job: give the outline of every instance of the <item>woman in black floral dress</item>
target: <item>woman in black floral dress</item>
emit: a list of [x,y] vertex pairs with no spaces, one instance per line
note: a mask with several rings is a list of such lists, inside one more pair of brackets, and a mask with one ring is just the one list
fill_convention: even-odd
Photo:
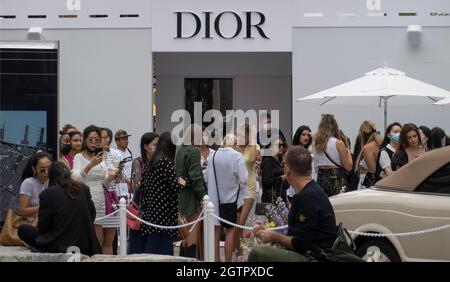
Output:
[[[177,193],[184,187],[178,182],[183,183],[182,179],[178,180],[174,167],[174,159],[176,148],[172,142],[170,133],[166,132],[160,135],[158,143],[150,164],[145,167],[142,177],[141,188],[142,197],[141,208],[143,212],[143,219],[149,222],[164,226],[176,226],[178,223]],[[167,229],[157,228],[143,224],[142,223],[141,227],[145,243],[145,253],[173,255],[173,239],[177,237],[178,229]]]

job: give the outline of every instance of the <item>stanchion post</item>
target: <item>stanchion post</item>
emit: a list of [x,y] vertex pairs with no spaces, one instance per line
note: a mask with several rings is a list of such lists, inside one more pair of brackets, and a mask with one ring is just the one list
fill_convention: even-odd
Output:
[[204,249],[204,259],[205,261],[209,261],[209,259],[207,249],[208,245],[207,244],[207,240],[209,232],[210,231],[208,227],[208,221],[206,212],[206,208],[210,200],[208,195],[205,195],[203,198],[203,208],[204,212],[203,213],[204,217],[203,224],[203,235],[204,241],[203,239]]
[[123,255],[127,255],[127,234],[126,213],[126,199],[122,197],[120,200],[119,205],[120,226],[120,234],[119,232],[120,238],[120,255],[125,256]]
[[209,230],[207,231],[207,237],[205,237],[205,254],[207,254],[205,261],[210,262],[214,262],[215,260],[215,235],[214,216],[213,218],[214,210],[214,205],[212,202],[208,202],[205,209],[205,214],[206,224],[205,229]]

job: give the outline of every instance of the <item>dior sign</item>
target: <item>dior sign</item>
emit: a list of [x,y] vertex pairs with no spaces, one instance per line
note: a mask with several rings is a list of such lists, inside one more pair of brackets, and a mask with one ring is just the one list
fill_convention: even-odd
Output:
[[[199,15],[193,12],[183,11],[174,12],[177,22],[176,31],[176,35],[175,39],[184,39],[196,37],[200,32],[203,25],[204,29],[203,39],[211,39],[214,37],[211,31],[214,31],[217,36],[224,39],[233,39],[239,36],[244,31],[241,38],[249,39],[253,39],[255,32],[265,39],[269,39],[263,28],[266,18],[264,14],[260,12],[250,11],[246,11],[239,15],[238,13],[231,11],[225,11],[218,14],[206,11]],[[193,33],[188,35],[183,35],[183,29],[184,25],[183,18],[189,17],[195,20],[195,29]],[[225,34],[223,27],[223,17],[231,17],[236,24],[236,28],[230,34]]]

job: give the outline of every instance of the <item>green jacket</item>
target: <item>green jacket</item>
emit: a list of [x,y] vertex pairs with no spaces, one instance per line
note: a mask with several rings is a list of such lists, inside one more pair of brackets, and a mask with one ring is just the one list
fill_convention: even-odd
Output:
[[201,155],[200,151],[197,147],[190,145],[182,145],[177,151],[175,159],[175,168],[177,177],[181,177],[188,181],[186,187],[182,189],[178,196],[178,208],[181,216],[187,216],[196,212],[203,198],[206,193],[206,189],[201,167]]

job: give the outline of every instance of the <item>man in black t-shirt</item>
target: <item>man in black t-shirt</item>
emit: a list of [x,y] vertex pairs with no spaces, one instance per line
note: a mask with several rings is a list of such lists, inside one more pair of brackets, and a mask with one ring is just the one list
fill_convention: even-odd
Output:
[[255,225],[253,231],[254,235],[258,237],[265,243],[277,243],[284,248],[277,248],[269,246],[258,246],[253,249],[249,255],[248,261],[253,262],[261,262],[268,261],[285,262],[292,261],[296,262],[311,261],[312,257],[308,254],[313,245],[326,249],[332,246],[336,238],[337,229],[334,211],[327,196],[317,183],[312,178],[312,159],[310,154],[306,149],[301,146],[293,146],[288,151],[285,158],[285,174],[287,179],[294,189],[296,193],[293,199],[290,211],[288,217],[288,234],[284,235],[276,231],[266,229],[260,224]]

